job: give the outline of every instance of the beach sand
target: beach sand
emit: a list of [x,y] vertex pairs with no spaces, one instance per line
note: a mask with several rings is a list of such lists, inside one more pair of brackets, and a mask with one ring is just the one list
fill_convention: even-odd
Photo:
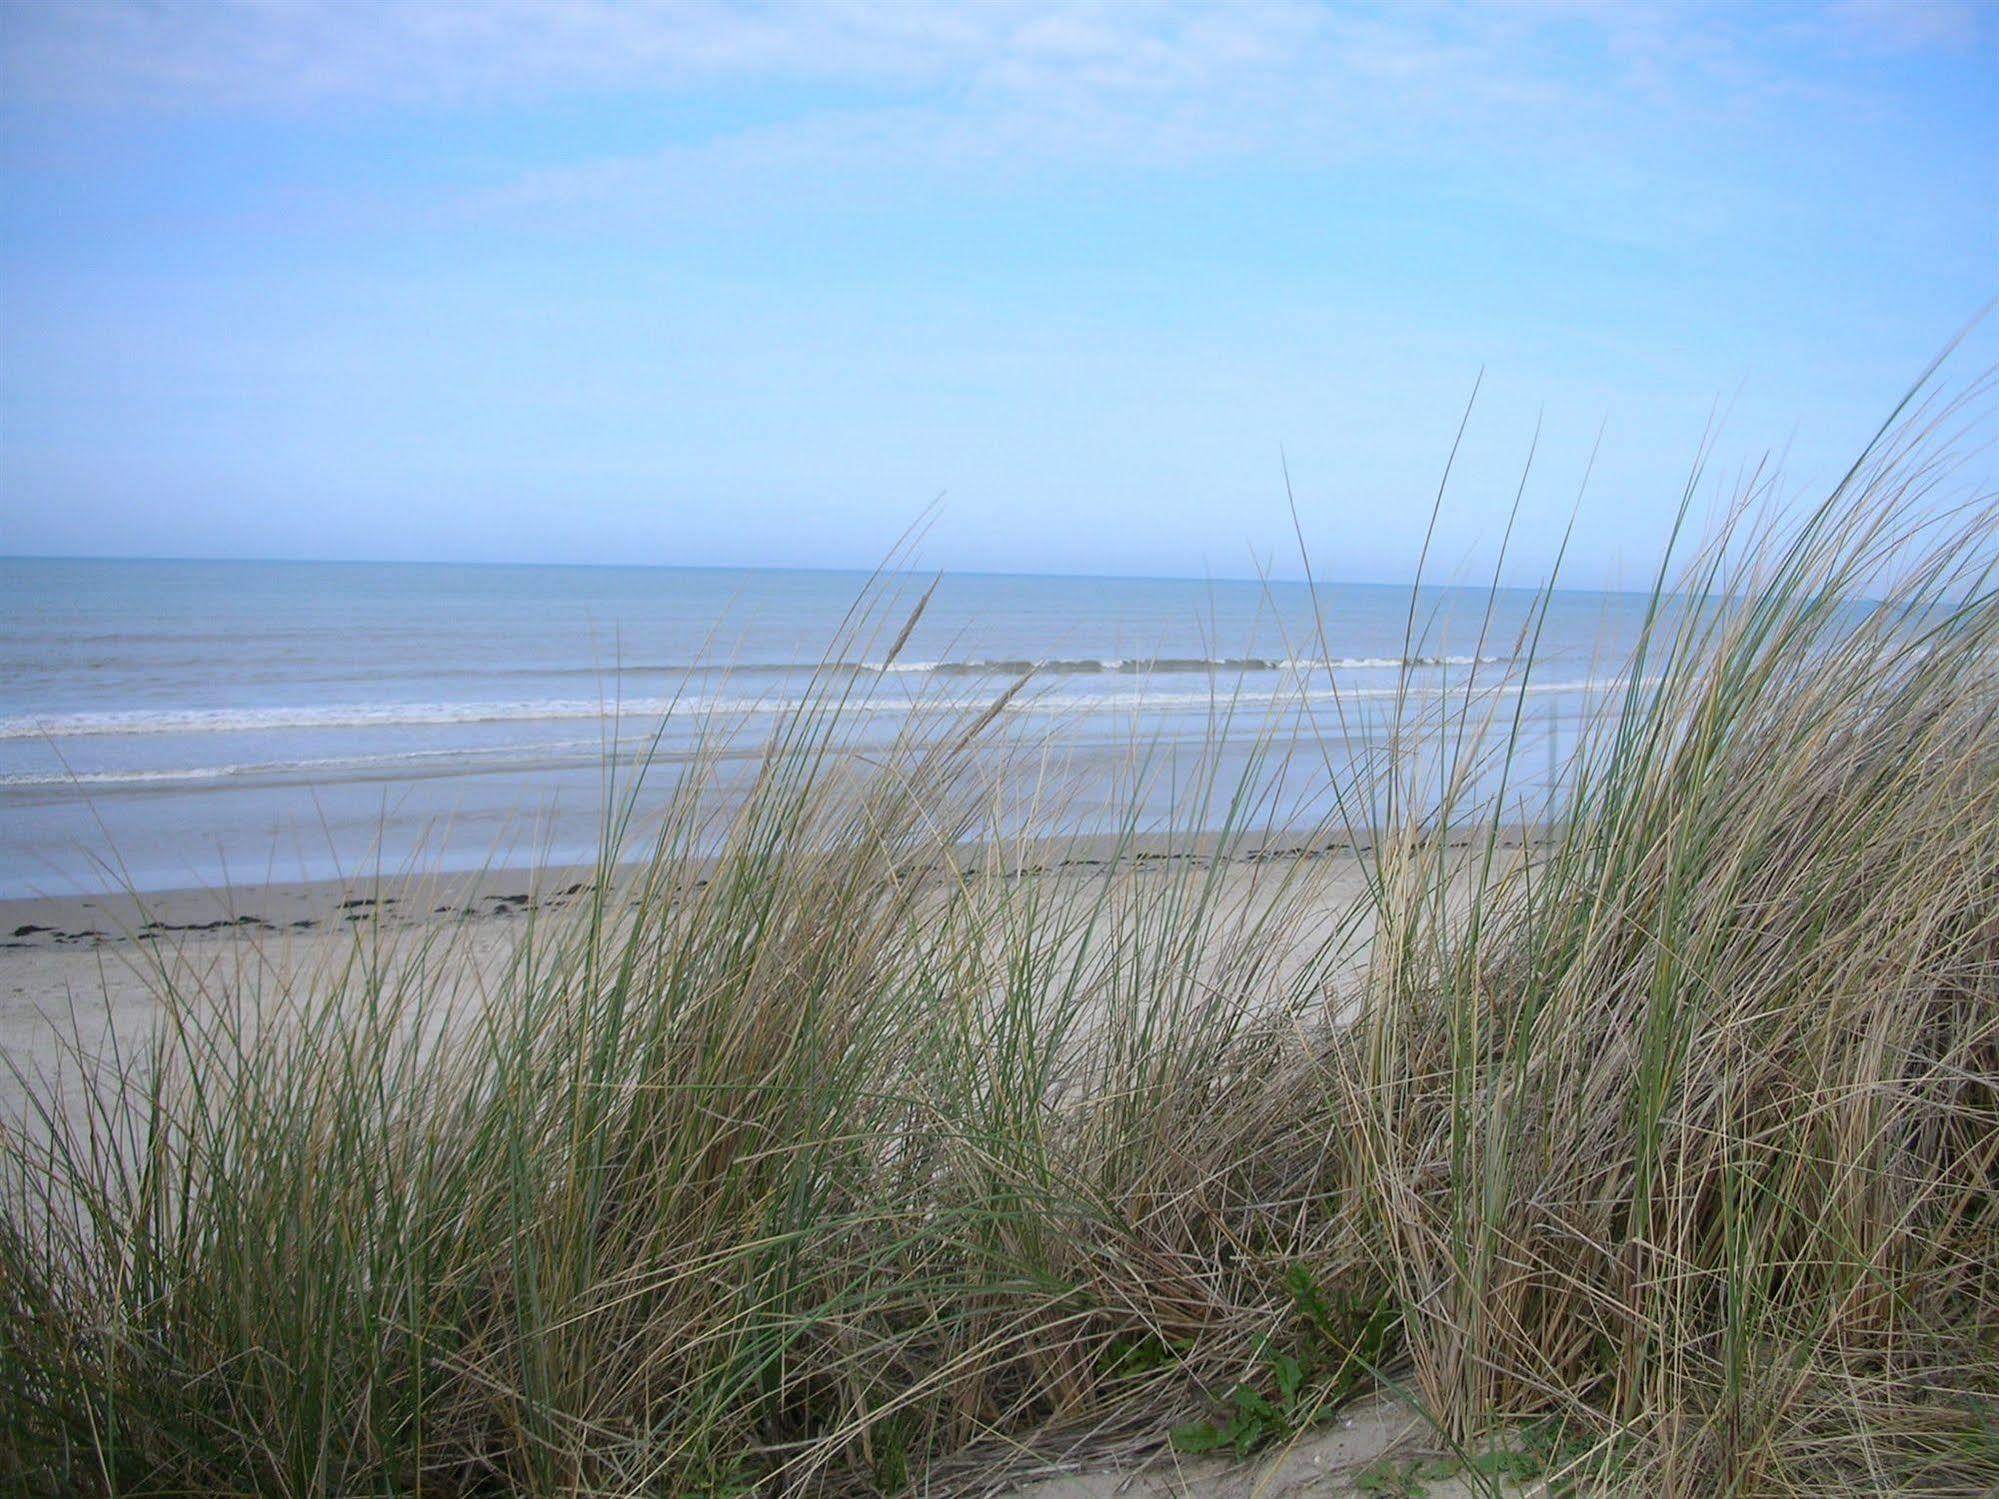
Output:
[[528,910],[566,898],[543,895],[526,872],[378,887],[366,882],[279,884],[247,890],[46,897],[0,902],[0,1112],[13,1118],[33,1078],[48,1077],[73,1047],[91,1056],[105,1055],[112,1039],[128,1057],[156,1023],[163,991],[198,997],[273,995],[310,989],[313,978],[346,962],[362,944],[446,937],[479,979],[498,975],[513,953]]
[[[128,894],[59,895],[0,901],[0,1117],[15,1117],[29,1079],[47,1074],[69,1050],[101,1055],[110,1036],[128,1056],[155,1021],[162,991],[212,998],[310,993],[315,980],[358,958],[403,961],[420,952],[449,951],[448,972],[478,993],[500,978],[531,925],[547,926],[588,906],[597,869],[565,866],[396,878],[390,877]],[[1286,928],[1295,960],[1301,963],[1346,920],[1366,891],[1366,863],[1356,845],[1279,836],[1233,842],[1219,876],[1218,905],[1246,917],[1283,885],[1318,914]],[[1129,879],[1154,880],[1192,861],[1206,869],[1216,860],[1213,837],[1147,836],[1117,841],[1100,837],[1040,841],[1018,851],[1011,869],[1039,877],[1054,900],[1086,898],[1115,866]],[[1501,847],[1510,855],[1546,835],[1542,829],[1506,830]],[[955,863],[968,870],[988,858],[988,850],[966,845],[951,852]],[[1346,940],[1364,942],[1369,922],[1363,919]],[[925,877],[941,880],[947,871],[933,861]]]
[[[1493,1492],[1489,1484],[1433,1463],[1441,1449],[1430,1426],[1409,1403],[1390,1393],[1362,1397],[1322,1423],[1245,1461],[1224,1456],[1188,1456],[1165,1444],[1120,1461],[1095,1460],[1086,1455],[1049,1476],[1019,1479],[1007,1492],[1028,1499],[1314,1499],[1360,1494],[1420,1493],[1424,1499],[1465,1499]],[[1499,1491],[1511,1499],[1541,1499],[1550,1492],[1544,1483],[1508,1484]],[[1399,1479],[1418,1463],[1426,1465],[1421,1477],[1405,1484]]]
[[[530,921],[556,920],[589,902],[595,869],[562,867],[418,878],[271,884],[248,888],[41,897],[0,901],[0,1098],[9,1116],[23,1097],[22,1077],[47,1073],[71,1042],[96,1055],[112,1034],[128,1053],[152,1025],[163,988],[193,996],[272,995],[309,990],[313,978],[346,963],[370,945],[393,955],[448,943],[457,974],[477,987],[489,984],[505,969]],[[1307,859],[1324,920],[1298,930],[1300,951],[1322,936],[1363,891],[1361,864],[1352,847],[1277,840],[1235,849],[1222,874],[1221,901],[1252,908],[1281,866]],[[1094,888],[1117,858],[1135,879],[1159,878],[1183,859],[1212,863],[1213,839],[1138,839],[1118,848],[1103,838],[1032,846],[1018,867],[1050,881],[1057,900]],[[966,868],[982,857],[978,849],[953,851]]]

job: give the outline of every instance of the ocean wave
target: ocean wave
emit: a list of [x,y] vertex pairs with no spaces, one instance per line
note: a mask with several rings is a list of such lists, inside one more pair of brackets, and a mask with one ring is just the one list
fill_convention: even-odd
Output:
[[362,703],[202,709],[155,709],[0,717],[0,740],[174,734],[214,734],[302,729],[364,729],[635,717],[662,718],[677,706],[674,699],[652,698],[617,701],[597,699],[403,703]]
[[[760,698],[652,697],[613,701],[590,699],[306,705],[245,708],[135,710],[0,717],[0,740],[243,733],[288,730],[377,730],[507,723],[628,720],[694,722],[780,715],[798,711],[805,700],[793,694]],[[1013,714],[1121,713],[1264,704],[1272,707],[1433,696],[1461,691],[1464,683],[1399,684],[1352,687],[1297,685],[1248,696],[1222,683],[1205,690],[1130,689],[1116,692],[1022,694],[1008,706]],[[853,714],[903,714],[915,709],[945,714],[983,709],[993,698],[985,695],[932,695],[906,699],[862,699],[847,706]],[[1586,694],[1619,685],[1617,678],[1533,683],[1524,689],[1529,695]],[[1517,684],[1495,680],[1489,689],[1513,691]]]
[[374,754],[157,768],[90,771],[26,772],[0,774],[0,788],[23,789],[58,787],[104,788],[195,784],[262,777],[335,776],[429,763],[446,767],[448,773],[506,768],[575,756],[584,752],[602,753],[603,741],[595,738],[498,746],[455,746]]
[[[1241,656],[1017,657],[880,662],[860,661],[687,662],[630,660],[591,663],[455,664],[448,660],[427,665],[398,667],[397,676],[408,681],[461,679],[469,675],[492,679],[525,678],[615,682],[636,677],[683,678],[689,680],[799,678],[816,676],[979,677],[1034,673],[1041,676],[1309,673],[1369,670],[1426,669],[1508,664],[1509,657],[1453,655],[1310,657]],[[211,658],[125,659],[108,657],[64,663],[50,674],[109,671],[160,672],[212,667]],[[314,670],[316,679],[332,682],[367,681],[379,674],[361,670],[329,670],[322,667]],[[290,673],[282,666],[259,670],[258,676],[275,680]]]
[[1229,674],[1283,672],[1298,674],[1346,670],[1371,670],[1505,664],[1507,658],[1454,656],[1302,658],[1286,657],[1230,656],[1226,657],[1058,658],[1033,660],[1029,658],[897,662],[881,665],[863,662],[855,669],[900,674],[923,674],[943,676],[1054,675],[1128,675]]
[[[798,705],[797,697],[728,699],[650,696],[617,703],[602,698],[398,703],[356,703],[220,708],[106,710],[0,716],[0,739],[383,727],[619,717],[660,717],[676,707],[695,712],[782,712]],[[1186,658],[1079,658],[840,663],[817,667],[801,664],[765,664],[718,670],[716,675],[744,677],[842,672],[903,677],[966,678],[1207,675],[1216,677],[1278,671],[1302,678],[1328,672],[1504,665],[1503,657],[1430,656],[1409,658],[1355,657],[1325,659],[1246,657]],[[625,671],[666,671],[670,668],[626,667]],[[558,676],[566,673],[532,671],[525,674]]]

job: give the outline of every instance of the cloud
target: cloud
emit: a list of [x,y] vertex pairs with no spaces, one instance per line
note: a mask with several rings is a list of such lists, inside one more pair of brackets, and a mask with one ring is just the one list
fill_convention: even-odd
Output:
[[[484,205],[582,203],[637,213],[705,204],[775,170],[803,179],[846,171],[1024,172],[1044,166],[1162,168],[1251,159],[1274,169],[1365,159],[1491,157],[1552,144],[1579,158],[1591,154],[1590,130],[1641,92],[1657,103],[1673,80],[1731,50],[1725,36],[1691,40],[1642,2],[1538,8],[1447,4],[1331,7],[1287,2],[1250,7],[1203,4],[1015,4],[949,12],[951,24],[883,37],[867,30],[875,9],[783,12],[804,30],[852,27],[842,78],[866,84],[840,100],[632,155],[537,170],[484,199]],[[714,41],[704,55],[732,59],[775,50]],[[834,70],[840,48],[830,41],[808,48],[813,65]],[[1731,88],[1753,95],[1760,81],[1742,69]]]
[[[1763,24],[1755,13],[1703,0],[1497,0],[1328,5],[1298,0],[1242,5],[1203,0],[992,0],[965,6],[882,3],[878,0],[785,0],[727,4],[710,0],[7,0],[0,0],[0,63],[9,92],[32,99],[208,108],[309,107],[331,101],[444,102],[565,90],[682,88],[750,78],[812,80],[895,91],[950,90],[972,95],[1201,95],[1260,77],[1319,69],[1334,83],[1343,77],[1516,89],[1532,81],[1540,51],[1579,36],[1629,68],[1687,68],[1732,53]],[[1972,0],[1826,0],[1825,29],[1892,47],[1967,46],[1980,41],[1988,18]]]
[[1329,5],[1309,0],[994,0],[963,6],[824,0],[726,4],[705,0],[0,0],[0,89],[16,106],[254,114],[528,102],[560,94],[671,94],[763,87],[762,117],[697,138],[634,144],[627,154],[539,169],[500,189],[478,185],[481,205],[591,202],[618,210],[725,197],[751,175],[1078,167],[1161,168],[1248,158],[1275,167],[1362,158],[1523,161],[1558,154],[1620,172],[1617,146],[1648,137],[1670,152],[1676,126],[1739,118],[1824,87],[1811,58],[1832,50],[1979,45],[1988,18],[1960,0],[1836,0],[1809,12],[1758,13],[1714,0],[1441,0]]
[[1183,87],[1216,70],[1274,58],[1311,22],[1314,8],[1288,0],[1238,12],[1214,5],[1047,3],[1005,0],[964,8],[828,0],[727,5],[708,0],[70,0],[60,5],[8,0],[1,39],[10,84],[44,98],[234,106],[360,98],[451,100],[499,93],[603,87],[676,87],[722,79],[772,76],[909,88],[944,83],[1039,86],[1052,77],[1112,88]]
[[1968,0],[1836,0],[1827,10],[1828,21],[1843,42],[1858,49],[1903,52],[1968,49],[1980,45],[1990,13]]

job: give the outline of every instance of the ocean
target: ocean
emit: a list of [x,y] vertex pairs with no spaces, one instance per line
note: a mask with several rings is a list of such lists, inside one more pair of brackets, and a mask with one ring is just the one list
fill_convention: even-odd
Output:
[[[607,767],[654,743],[660,789],[703,731],[746,746],[798,705],[870,581],[862,572],[695,568],[0,559],[0,896],[177,888],[592,859],[601,833]],[[835,674],[858,685],[857,738],[891,735],[916,705],[979,704],[1030,667],[1034,676],[1006,712],[1008,739],[1047,746],[1079,787],[1098,777],[1106,800],[1137,745],[1163,771],[1152,791],[1161,818],[1187,815],[1172,795],[1176,758],[1199,759],[1222,705],[1247,729],[1283,720],[1322,790],[1378,747],[1394,704],[1454,703],[1468,681],[1518,677],[1533,593],[1426,588],[1413,604],[1408,587],[948,573],[895,661],[881,659],[903,615],[847,641]],[[1528,678],[1514,791],[1527,803],[1620,663],[1642,617],[1642,596],[1566,591],[1552,596]],[[906,605],[930,580],[906,576],[889,585]]]

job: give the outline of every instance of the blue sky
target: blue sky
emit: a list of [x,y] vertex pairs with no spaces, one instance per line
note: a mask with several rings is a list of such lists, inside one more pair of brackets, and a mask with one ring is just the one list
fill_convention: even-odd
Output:
[[[1409,576],[1464,399],[1486,372],[1435,553],[1450,572],[1489,554],[1539,422],[1514,576],[1529,579],[1552,555],[1599,428],[1604,434],[1568,576],[1578,585],[1639,582],[1713,412],[1725,412],[1706,495],[1773,449],[1800,495],[1834,474],[1931,355],[1999,291],[1999,9],[1956,0],[1743,6],[1573,0],[1485,5],[663,4],[602,0],[0,0],[0,552],[856,566],[874,561],[934,495],[946,497],[923,556],[944,567],[1162,574],[1294,573],[1279,454],[1285,452],[1321,573],[1389,582]],[[1953,366],[1965,378],[1999,358],[1988,322]]]

